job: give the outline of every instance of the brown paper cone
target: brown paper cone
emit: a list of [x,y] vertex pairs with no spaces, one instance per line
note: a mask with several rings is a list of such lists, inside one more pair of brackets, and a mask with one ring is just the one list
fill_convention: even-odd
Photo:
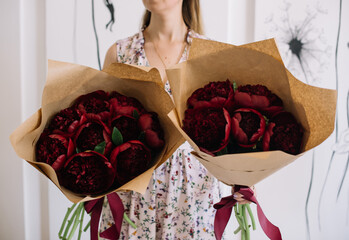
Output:
[[[10,141],[18,156],[26,160],[26,161],[48,177],[62,192],[69,200],[75,203],[95,199],[114,191],[122,191],[133,190],[142,193],[144,193],[155,168],[168,159],[177,148],[183,141],[183,138],[167,115],[174,107],[171,99],[164,89],[159,72],[155,69],[147,69],[143,70],[129,65],[115,63],[108,67],[104,72],[76,64],[54,61],[49,61],[48,66],[48,74],[42,98],[42,108],[39,110],[16,129],[10,136]],[[147,111],[153,111],[158,113],[159,119],[164,131],[166,144],[163,150],[158,156],[156,160],[156,164],[148,170],[123,186],[98,196],[85,196],[74,193],[66,189],[59,184],[56,174],[52,167],[47,164],[35,161],[35,145],[43,130],[46,126],[51,117],[61,110],[72,105],[73,101],[81,95],[89,93],[98,90],[103,90],[107,92],[116,91],[127,96],[137,98],[143,105]]]
[[194,149],[193,155],[219,180],[230,185],[236,184],[250,186],[260,181],[298,158],[301,154],[295,156],[279,151],[273,151],[253,153],[231,154],[213,157],[200,151],[198,147],[181,128],[187,100],[194,91],[213,81],[224,81],[228,79],[235,82],[239,85],[252,84],[261,84],[266,86],[283,100],[284,108],[295,116],[302,125],[305,130],[302,153],[311,149],[323,142],[333,131],[336,107],[336,91],[311,86],[303,83],[296,79],[284,66],[274,40],[267,40],[246,45],[240,47],[207,40],[195,39],[191,45],[189,61],[180,64],[167,71],[176,108],[169,116],[179,130]]

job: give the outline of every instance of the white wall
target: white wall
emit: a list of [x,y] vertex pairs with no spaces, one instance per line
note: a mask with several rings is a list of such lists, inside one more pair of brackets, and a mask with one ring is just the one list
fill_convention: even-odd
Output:
[[0,153],[1,151],[0,184],[1,199],[0,210],[0,239],[24,239],[24,232],[23,193],[22,160],[16,156],[9,142],[9,136],[14,129],[19,125],[21,117],[20,74],[20,43],[19,39],[20,31],[20,14],[19,10],[20,0],[14,0],[10,1],[0,1],[0,28],[2,32],[0,40],[0,67],[1,71],[0,92],[0,110],[1,114],[0,135]]

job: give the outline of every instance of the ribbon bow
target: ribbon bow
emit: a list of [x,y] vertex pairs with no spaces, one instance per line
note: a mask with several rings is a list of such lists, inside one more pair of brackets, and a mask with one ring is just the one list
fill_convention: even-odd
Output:
[[[101,237],[112,240],[117,240],[120,235],[123,218],[124,211],[124,207],[120,198],[116,193],[112,193],[107,195],[107,197],[115,224],[114,224],[100,234]],[[100,217],[103,205],[104,197],[86,202],[84,206],[87,213],[91,213],[91,240],[98,240],[98,230]]]
[[[226,197],[222,198],[220,202],[214,205],[214,208],[217,209],[214,222],[214,227],[215,235],[217,240],[221,240],[224,230],[231,216],[232,208],[237,202],[233,195]],[[243,195],[246,200],[253,202],[257,205],[257,211],[259,222],[264,232],[268,237],[269,239],[274,240],[282,240],[281,235],[279,228],[274,225],[267,219],[262,210],[253,192],[250,188],[240,188],[237,192]]]

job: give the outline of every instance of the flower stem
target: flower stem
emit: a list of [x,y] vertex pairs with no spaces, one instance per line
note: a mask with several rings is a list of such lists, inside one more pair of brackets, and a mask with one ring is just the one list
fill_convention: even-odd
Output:
[[86,224],[86,225],[83,231],[86,232],[90,226],[91,220]]
[[85,211],[82,211],[81,217],[80,220],[79,230],[78,239],[79,240],[81,239],[82,230],[84,215]]
[[247,235],[247,231],[248,227],[244,218],[243,212],[244,213],[243,209],[244,209],[243,205],[237,203],[237,212],[236,218],[240,226],[241,232],[241,240],[248,240],[246,239]]
[[236,204],[234,207],[234,208],[236,219],[239,224],[240,229],[243,231],[244,231],[244,223],[243,225],[241,217],[238,212],[238,208]]
[[77,214],[74,220],[74,223],[72,229],[69,234],[67,240],[71,240],[77,228],[81,221],[80,217],[81,213],[84,210],[82,209],[83,205],[81,204],[80,203],[77,209]]
[[76,204],[75,202],[71,207],[68,208],[62,223],[61,226],[61,227],[58,234],[59,238],[61,239],[63,238],[62,234],[68,218],[73,209],[75,208]]
[[246,233],[243,229],[241,232],[241,240],[246,240]]
[[238,216],[241,222],[242,228],[245,232],[246,230],[246,226],[245,224],[243,214],[242,216],[243,210],[243,206],[240,204],[238,204],[238,208],[239,214]]
[[79,203],[79,205],[78,205],[70,219],[68,220],[68,224],[66,228],[65,229],[63,237],[64,240],[67,239],[67,236],[70,228],[73,223],[74,222],[77,215],[79,211],[81,211],[82,208],[80,207],[84,204],[83,203]]
[[246,211],[246,206],[244,205],[246,205],[245,203],[242,207],[242,215],[244,220],[246,232],[246,240],[250,240],[250,231],[247,218]]
[[137,229],[137,227],[134,222],[130,220],[126,213],[124,213],[123,217],[126,221],[127,222],[135,229]]
[[254,217],[251,209],[250,204],[246,204],[246,207],[250,217],[252,225],[253,230],[256,230],[256,225]]
[[241,227],[239,225],[238,227],[234,232],[234,234],[236,234],[241,231]]

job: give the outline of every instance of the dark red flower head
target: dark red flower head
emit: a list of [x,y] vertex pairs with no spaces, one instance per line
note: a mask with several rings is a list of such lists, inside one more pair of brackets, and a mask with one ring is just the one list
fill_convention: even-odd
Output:
[[212,154],[220,151],[226,147],[229,140],[229,136],[231,128],[231,119],[228,112],[223,108],[217,108],[211,107],[207,108],[201,107],[202,108],[187,109],[185,113],[185,117],[183,121],[183,129],[188,135],[198,146],[201,150],[212,155]]
[[94,150],[96,146],[103,142],[107,143],[106,144],[104,155],[107,155],[110,151],[112,147],[111,137],[110,139],[111,132],[109,128],[101,121],[87,121],[81,126],[80,127],[76,133],[74,140],[76,146],[80,151],[81,152],[88,150]]
[[67,158],[73,154],[74,150],[74,145],[72,141],[58,134],[51,134],[50,135],[48,131],[44,131],[41,135],[36,145],[36,160],[39,162],[43,162],[48,164],[52,166],[55,171],[59,171],[64,165]]
[[211,82],[203,87],[198,89],[192,93],[191,97],[187,101],[188,108],[207,107],[223,107],[230,111],[233,106],[233,102],[234,92],[229,80],[224,81]]
[[265,120],[262,114],[257,111],[253,109],[246,108],[242,108],[233,112],[232,117],[232,135],[235,140],[239,146],[244,147],[253,147],[257,142],[263,135],[265,130],[266,124]]
[[109,101],[112,107],[114,116],[115,115],[128,115],[133,116],[134,111],[138,111],[137,112],[140,116],[145,110],[141,103],[136,99],[132,97],[128,97],[121,94],[117,92],[112,92],[110,95],[110,99]]
[[165,141],[164,140],[164,133],[159,121],[158,116],[155,112],[151,112],[144,114],[139,117],[138,123],[140,130],[144,132],[145,134],[145,142],[150,148],[159,150],[160,149],[164,146]]
[[116,147],[112,152],[110,158],[113,165],[116,170],[116,179],[121,186],[139,175],[148,169],[151,161],[151,154],[148,148],[141,142],[137,140],[132,140]]
[[60,184],[75,193],[87,195],[93,195],[101,193],[107,191],[112,185],[114,181],[115,177],[115,173],[114,169],[111,164],[106,157],[96,152],[91,151],[89,152],[84,152],[78,153],[70,157],[65,164],[63,169],[59,177]]
[[71,107],[62,110],[54,116],[49,125],[48,128],[54,132],[61,133],[66,135],[70,135],[77,130],[78,127],[86,121],[86,117],[76,108],[75,107]]
[[141,131],[140,130],[138,126],[136,118],[133,117],[129,115],[116,115],[118,116],[114,117],[111,123],[111,130],[115,127],[119,130],[123,138],[123,142],[125,142],[138,139]]
[[101,90],[100,90],[84,95],[81,96],[76,100],[75,105],[79,110],[81,113],[86,114],[87,118],[95,120],[105,120],[109,118],[110,116],[110,108],[108,100],[108,93],[105,92]]
[[263,151],[276,150],[280,150],[294,155],[300,153],[302,143],[303,133],[304,132],[302,126],[299,124],[291,113],[283,111],[277,114],[270,119],[269,124],[264,135],[263,142]]
[[251,108],[256,109],[269,116],[273,114],[282,110],[283,106],[282,100],[276,95],[271,92],[268,88],[262,85],[245,85],[243,86],[239,86],[235,93],[234,98],[235,104],[241,107]]

